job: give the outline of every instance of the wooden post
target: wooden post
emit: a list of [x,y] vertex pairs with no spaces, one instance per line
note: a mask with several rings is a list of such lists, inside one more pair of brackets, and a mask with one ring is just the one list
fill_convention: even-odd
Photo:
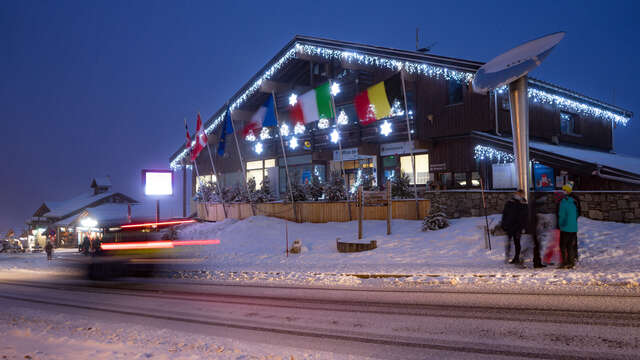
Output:
[[359,207],[358,214],[358,239],[362,239],[363,233],[363,227],[364,207],[364,200],[363,187],[359,186],[357,192],[358,190],[358,196],[357,203]]
[[391,228],[392,208],[391,187],[391,181],[387,180],[386,188],[387,204],[387,235],[391,235]]
[[288,244],[288,223],[286,219],[285,220],[285,229],[286,247],[286,256],[287,258],[289,253]]

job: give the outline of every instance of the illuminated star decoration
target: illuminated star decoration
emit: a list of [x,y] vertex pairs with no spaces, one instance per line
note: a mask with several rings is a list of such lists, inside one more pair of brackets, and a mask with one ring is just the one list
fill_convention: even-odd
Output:
[[318,128],[321,129],[325,129],[329,127],[329,120],[325,118],[323,118],[318,121]]
[[302,123],[300,122],[296,123],[296,124],[294,128],[294,134],[299,135],[299,134],[303,134],[305,131],[305,125]]
[[260,134],[260,139],[263,140],[271,138],[270,134],[269,133],[269,128],[263,127]]
[[289,145],[291,149],[296,149],[298,146],[298,140],[295,136],[290,139]]
[[261,154],[263,150],[263,144],[260,142],[256,143],[256,144],[254,148],[254,150],[257,154]]
[[292,93],[289,98],[289,102],[290,106],[292,106],[296,104],[297,102],[297,95],[294,93]]
[[340,140],[340,136],[339,132],[335,129],[331,132],[330,137],[332,143],[336,143]]
[[251,142],[256,141],[256,137],[253,131],[254,130],[250,130],[244,139]]
[[388,136],[391,132],[392,134],[392,124],[386,120],[384,120],[384,121],[380,126],[380,131],[384,136]]
[[287,136],[290,134],[290,130],[288,125],[286,124],[282,124],[280,127],[280,133],[281,135],[286,137]]
[[349,119],[344,110],[341,110],[337,118],[337,124],[340,125],[344,125],[348,124]]
[[335,97],[339,92],[340,94],[340,86],[339,84],[334,82],[334,83],[331,84],[331,90],[330,88],[331,94],[331,95]]

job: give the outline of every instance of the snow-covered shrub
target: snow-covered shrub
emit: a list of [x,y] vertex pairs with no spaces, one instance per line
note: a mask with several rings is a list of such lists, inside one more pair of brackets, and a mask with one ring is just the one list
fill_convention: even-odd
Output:
[[400,176],[395,176],[392,180],[392,198],[398,198],[405,199],[414,197],[414,195],[410,188],[410,180],[409,176],[405,173],[402,172]]
[[445,228],[449,226],[449,222],[447,217],[445,213],[446,207],[442,205],[439,201],[435,200],[431,205],[430,214],[423,220],[422,231],[437,230]]
[[333,173],[330,180],[326,185],[324,190],[326,198],[330,201],[339,201],[344,200],[347,198],[345,190],[345,184],[343,179],[339,173]]
[[291,196],[292,192],[293,194],[293,201],[306,201],[307,199],[307,195],[306,188],[305,186],[300,184],[294,183],[295,184],[291,184],[291,187],[292,191],[287,190],[287,197],[289,201],[292,201]]
[[220,199],[218,195],[217,184],[210,181],[201,183],[198,189],[193,198],[194,201],[199,202],[220,202]]
[[307,191],[309,195],[309,197],[315,201],[317,201],[323,196],[324,190],[323,186],[320,181],[319,177],[314,173],[312,176],[310,184],[307,185]]

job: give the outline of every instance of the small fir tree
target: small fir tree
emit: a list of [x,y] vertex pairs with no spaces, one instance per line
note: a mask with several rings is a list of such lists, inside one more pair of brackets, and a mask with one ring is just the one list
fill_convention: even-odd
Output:
[[306,186],[300,184],[294,183],[291,186],[292,191],[287,191],[287,197],[289,201],[292,201],[291,196],[292,193],[293,195],[293,200],[296,201],[306,201],[307,197]]
[[345,184],[343,179],[338,172],[331,175],[331,179],[325,187],[325,194],[326,198],[330,201],[341,201],[346,199],[347,195],[345,191]]
[[392,179],[392,198],[398,198],[405,199],[413,197],[413,193],[410,189],[410,177],[405,173],[403,173],[399,176],[397,176]]
[[308,189],[309,197],[315,201],[317,201],[323,196],[324,190],[323,186],[320,181],[319,176],[318,177],[315,173],[313,174],[312,175],[311,182],[308,186]]
[[449,222],[446,213],[446,208],[438,198],[435,198],[432,202],[430,210],[430,214],[423,220],[422,231],[437,230],[445,228],[449,226]]

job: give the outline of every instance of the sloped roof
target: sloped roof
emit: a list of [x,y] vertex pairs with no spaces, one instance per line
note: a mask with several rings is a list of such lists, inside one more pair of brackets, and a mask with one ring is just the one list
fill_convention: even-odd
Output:
[[87,207],[94,203],[114,195],[119,195],[124,197],[133,203],[137,202],[133,199],[120,193],[108,191],[100,194],[94,195],[93,191],[88,191],[66,201],[50,202],[45,202],[45,205],[51,210],[42,216],[49,218],[61,218]]

